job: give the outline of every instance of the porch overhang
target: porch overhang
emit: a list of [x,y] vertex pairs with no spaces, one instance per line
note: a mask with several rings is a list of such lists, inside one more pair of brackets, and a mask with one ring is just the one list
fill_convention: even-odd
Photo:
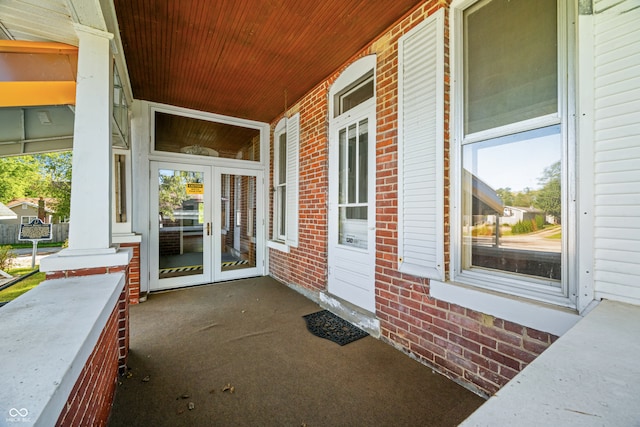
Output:
[[11,40],[0,40],[0,91],[3,95],[0,99],[0,107],[15,107],[61,105],[74,105],[76,93],[76,75],[78,52],[77,47],[55,42],[42,42]]

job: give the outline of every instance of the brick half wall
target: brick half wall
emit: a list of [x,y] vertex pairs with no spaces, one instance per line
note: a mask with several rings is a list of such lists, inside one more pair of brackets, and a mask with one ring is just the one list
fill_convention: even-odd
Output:
[[[62,412],[56,423],[56,426],[106,426],[113,401],[120,365],[126,358],[127,348],[123,347],[126,341],[122,335],[122,324],[128,330],[127,309],[122,310],[122,305],[126,305],[126,286],[113,310],[95,346],[74,386]],[[124,332],[127,339],[128,339],[128,332]]]

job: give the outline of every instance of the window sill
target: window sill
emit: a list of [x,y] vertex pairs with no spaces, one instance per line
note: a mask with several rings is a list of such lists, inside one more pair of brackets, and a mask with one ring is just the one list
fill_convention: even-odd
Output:
[[288,245],[281,241],[269,240],[267,243],[267,247],[270,248],[286,253],[290,253],[290,249]]
[[499,294],[453,282],[445,282],[430,280],[431,296],[437,299],[462,306],[479,312],[487,314],[534,329],[550,333],[557,336],[561,336],[577,323],[582,317],[572,310],[561,307],[554,307],[547,304]]

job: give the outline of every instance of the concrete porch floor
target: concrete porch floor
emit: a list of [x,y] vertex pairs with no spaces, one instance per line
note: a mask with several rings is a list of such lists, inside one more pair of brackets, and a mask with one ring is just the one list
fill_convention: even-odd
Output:
[[[341,346],[307,332],[303,316],[321,310],[317,304],[272,278],[264,277],[203,286],[151,295],[147,301],[130,309],[131,333],[128,377],[120,377],[109,426],[263,426],[267,425],[300,426],[456,426],[485,401],[480,397],[379,340],[369,337]],[[233,387],[233,392],[222,390],[227,386]]]

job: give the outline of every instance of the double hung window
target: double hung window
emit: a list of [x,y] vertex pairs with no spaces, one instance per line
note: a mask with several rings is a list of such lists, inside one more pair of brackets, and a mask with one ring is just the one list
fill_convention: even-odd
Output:
[[455,152],[458,159],[455,186],[453,275],[455,280],[512,294],[569,306],[574,305],[567,265],[571,222],[567,196],[571,181],[568,171],[572,169],[568,107],[568,73],[569,67],[567,19],[568,8],[564,0],[509,1],[505,0],[464,1],[454,12],[456,30],[456,105],[454,127]]
[[274,137],[275,145],[274,191],[274,221],[273,225],[274,233],[274,239],[284,241],[286,234],[286,195],[287,189],[286,176],[287,142],[287,137],[286,128],[282,126],[276,132]]
[[288,246],[297,246],[298,238],[298,210],[299,138],[299,131],[300,115],[296,114],[291,117],[282,119],[276,126],[274,133],[274,157],[273,180],[273,213],[272,240],[284,243]]

